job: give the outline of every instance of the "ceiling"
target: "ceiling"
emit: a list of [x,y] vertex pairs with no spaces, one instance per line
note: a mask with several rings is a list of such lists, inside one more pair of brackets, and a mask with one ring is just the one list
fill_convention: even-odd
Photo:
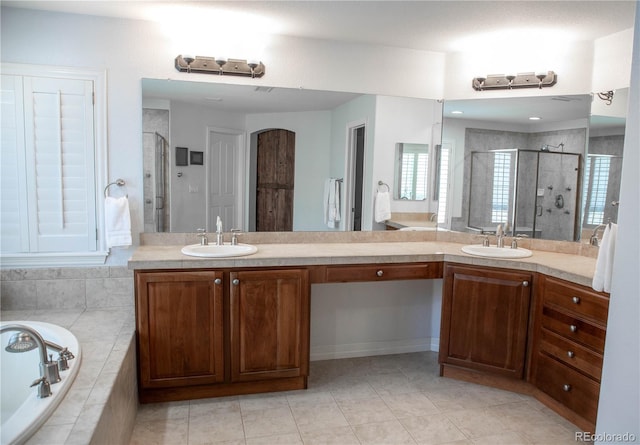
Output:
[[240,29],[256,28],[266,33],[358,43],[384,45],[440,52],[458,51],[464,42],[479,43],[482,35],[496,31],[504,38],[517,29],[539,40],[551,32],[562,31],[561,38],[583,41],[589,41],[634,27],[635,0],[502,1],[485,1],[481,0],[463,1],[452,0],[410,1],[390,0],[380,1],[238,1],[98,1],[39,1],[25,0],[9,1],[1,0],[2,5],[90,15],[146,20],[158,20],[162,17],[192,21],[196,18],[212,18],[217,27],[226,22],[241,20],[245,26]]
[[[482,36],[493,32],[503,39],[516,29],[535,37],[562,30],[565,38],[580,41],[589,41],[634,27],[635,0],[499,1],[478,0],[464,1],[451,0],[409,1],[392,0],[364,1],[325,0],[321,1],[187,1],[102,1],[98,0],[64,1],[0,0],[2,6],[7,6],[119,18],[156,21],[168,17],[192,21],[195,17],[214,18],[217,26],[226,21],[243,20],[254,28],[273,34],[367,44],[374,44],[441,52],[460,51],[464,43],[480,44]],[[183,82],[159,80],[145,83],[145,96],[170,98],[185,101],[194,100],[211,107],[221,106],[230,111],[243,111],[250,105],[253,112],[305,111],[332,109],[358,95],[290,89],[274,89],[269,92],[255,91],[255,87],[234,85],[232,90],[209,83]],[[579,101],[564,101],[551,97],[560,115],[566,117],[582,107]],[[529,105],[510,108],[504,119],[519,120],[534,114]],[[466,109],[462,118],[474,120],[477,106],[473,100],[458,103]],[[496,102],[498,111],[505,106]],[[487,112],[485,100],[481,111]]]

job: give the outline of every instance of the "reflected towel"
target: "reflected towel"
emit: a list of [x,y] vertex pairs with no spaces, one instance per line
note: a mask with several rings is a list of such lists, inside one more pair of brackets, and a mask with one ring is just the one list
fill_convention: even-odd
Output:
[[336,223],[340,221],[340,181],[330,178],[325,181],[323,202],[324,208],[324,223],[330,228],[336,228]]
[[592,288],[597,291],[611,292],[611,281],[613,269],[613,264],[617,234],[617,224],[611,223],[605,228],[599,249],[596,263],[596,267],[592,283]]
[[129,205],[127,197],[113,198],[115,197],[105,197],[105,229],[107,248],[118,246],[130,246],[132,243]]
[[376,195],[375,202],[375,220],[377,223],[381,223],[391,218],[390,203],[391,200],[389,191],[378,191]]

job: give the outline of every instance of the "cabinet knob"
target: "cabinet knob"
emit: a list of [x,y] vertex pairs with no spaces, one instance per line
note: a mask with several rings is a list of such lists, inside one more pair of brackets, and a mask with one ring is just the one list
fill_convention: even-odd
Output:
[[575,304],[579,304],[581,300],[580,299],[579,297],[575,296],[573,297],[572,298],[572,302]]
[[235,285],[239,285],[240,282],[239,279],[235,278],[237,279],[233,279],[232,284]]
[[570,384],[564,384],[562,388],[563,390],[563,391],[567,392],[571,391],[572,388]]
[[214,284],[219,285],[223,282],[222,281],[220,278],[216,278],[214,281]]
[[384,274],[383,270],[378,270],[376,273],[376,274],[378,277],[382,277]]
[[523,281],[522,283],[523,287],[527,287],[529,286],[529,282],[527,281]]
[[572,351],[567,351],[567,355],[569,358],[573,358],[575,357],[575,353]]
[[577,332],[578,328],[576,325],[570,325],[570,331],[574,333]]

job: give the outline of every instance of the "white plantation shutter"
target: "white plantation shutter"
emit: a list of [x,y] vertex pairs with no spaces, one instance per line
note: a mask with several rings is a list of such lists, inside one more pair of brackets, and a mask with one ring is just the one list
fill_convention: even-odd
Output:
[[0,83],[0,101],[1,105],[0,118],[0,177],[1,181],[0,190],[0,249],[4,251],[17,252],[29,250],[28,228],[27,197],[26,183],[24,179],[25,166],[24,145],[24,121],[22,76],[2,75]]
[[[93,101],[93,81],[86,80],[40,77],[22,77],[23,126],[24,140],[22,146],[17,141],[13,150],[11,142],[5,147],[4,135],[2,148],[3,156],[2,197],[3,207],[3,223],[8,222],[6,245],[4,228],[2,252],[88,252],[97,250],[95,197],[96,187],[94,178],[95,162]],[[11,226],[16,211],[9,198],[5,212],[5,198],[20,183],[25,184],[26,194],[18,191],[20,212],[26,207],[27,216],[22,212],[19,219],[22,225],[21,239],[20,243],[13,241],[18,231]],[[15,160],[16,174],[9,178],[4,176],[4,159],[10,160],[13,152],[20,158],[20,150],[24,159],[23,166]],[[6,126],[11,127],[10,119],[5,122],[3,113],[3,135]]]

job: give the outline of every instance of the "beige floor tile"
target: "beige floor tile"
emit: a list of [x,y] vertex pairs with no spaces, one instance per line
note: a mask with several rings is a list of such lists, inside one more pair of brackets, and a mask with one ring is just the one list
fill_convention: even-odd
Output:
[[236,440],[244,440],[245,436],[242,418],[238,409],[238,412],[226,413],[219,411],[211,411],[196,415],[191,414],[189,418],[188,439],[188,445],[197,445],[216,444],[222,442]]
[[134,428],[131,440],[129,445],[174,445],[185,444],[188,434],[188,417],[177,419],[168,419],[157,421],[137,422]]
[[396,418],[400,419],[406,417],[416,417],[439,413],[438,408],[423,393],[417,392],[407,393],[385,395],[381,397],[385,403],[389,408]]
[[527,445],[531,443],[528,440],[520,434],[516,432],[507,432],[504,433],[477,438],[470,440],[475,445]]
[[444,414],[470,439],[499,434],[510,430],[501,420],[501,417],[485,408],[473,409],[447,412]]
[[305,445],[359,445],[360,442],[350,427],[339,427],[330,429],[305,432],[301,432],[302,438]]
[[310,390],[304,390],[287,393],[287,398],[289,406],[293,407],[302,405],[330,403],[335,401],[330,391],[317,391],[312,389]]
[[408,377],[401,373],[394,374],[385,374],[372,376],[366,379],[369,383],[380,396],[392,394],[406,393],[419,391],[419,390]]
[[294,433],[299,433],[289,406],[285,408],[279,408],[263,411],[251,411],[247,413],[243,413],[242,417],[246,439],[278,435],[282,435]]
[[351,380],[342,382],[338,385],[332,385],[330,389],[334,399],[339,402],[343,401],[365,399],[378,397],[377,393],[369,383],[365,381],[350,379]]
[[414,444],[416,443],[408,432],[399,421],[394,419],[394,420],[355,426],[353,428],[356,435],[362,445],[391,445]]
[[375,423],[395,419],[395,417],[391,411],[381,398],[377,398],[350,400],[344,401],[337,403],[350,425],[358,425]]
[[285,408],[289,406],[288,401],[286,396],[279,393],[266,393],[268,394],[249,395],[240,397],[239,401],[240,407],[243,413],[247,413],[251,411],[269,410],[277,408]]
[[214,398],[194,400],[190,402],[189,413],[189,417],[209,415],[208,416],[232,414],[240,415],[240,402],[236,397],[228,398],[224,397],[222,398]]
[[423,444],[436,445],[454,442],[467,439],[465,435],[459,430],[449,418],[442,414],[435,414],[430,416],[414,417],[400,419],[400,421],[418,444]]
[[291,408],[298,429],[301,434],[320,430],[325,431],[340,427],[348,427],[349,424],[335,401],[327,404],[301,404]]
[[139,405],[136,422],[145,422],[175,419],[188,418],[189,414],[189,401],[181,401],[180,402],[152,403]]
[[284,434],[252,438],[246,440],[246,445],[302,445],[303,441],[298,433],[291,433],[287,434]]

